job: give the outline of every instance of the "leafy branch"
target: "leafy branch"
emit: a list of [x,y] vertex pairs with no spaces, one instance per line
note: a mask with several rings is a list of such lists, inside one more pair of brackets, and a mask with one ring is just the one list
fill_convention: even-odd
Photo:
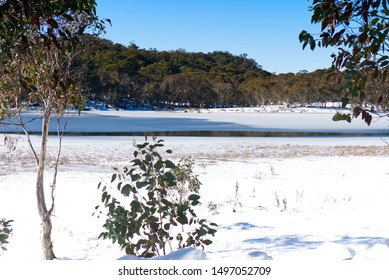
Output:
[[13,221],[14,220],[10,220],[0,219],[0,251],[2,254],[2,251],[7,251],[6,246],[9,242],[9,239],[12,234],[12,229],[11,224]]
[[321,24],[321,32],[317,35],[313,35],[304,30],[300,34],[299,39],[305,49],[309,45],[312,51],[317,47],[334,47],[338,48],[338,53],[332,55],[332,75],[343,82],[344,96],[342,103],[344,108],[354,99],[356,104],[352,114],[337,114],[332,118],[336,121],[343,120],[350,122],[352,118],[356,118],[360,115],[367,125],[371,124],[374,115],[382,117],[379,113],[363,105],[369,98],[371,85],[380,85],[382,88],[376,90],[376,95],[372,99],[377,107],[383,103],[383,88],[387,77],[389,68],[388,43],[389,30],[386,25],[389,17],[388,0],[355,1],[347,0],[343,1],[327,0],[313,0],[313,5],[309,8],[312,13],[311,22]]

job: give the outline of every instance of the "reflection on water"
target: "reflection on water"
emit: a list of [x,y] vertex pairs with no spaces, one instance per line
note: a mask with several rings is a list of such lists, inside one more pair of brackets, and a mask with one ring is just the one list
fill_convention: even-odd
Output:
[[[181,137],[185,136],[190,137],[359,137],[372,136],[385,137],[389,136],[389,132],[372,133],[354,132],[299,132],[297,131],[293,132],[273,131],[269,132],[263,131],[163,131],[141,132],[66,132],[65,130],[64,135],[77,136],[174,136]],[[55,133],[49,133],[52,135],[57,135],[56,131]],[[34,134],[41,134],[39,133],[31,133]]]

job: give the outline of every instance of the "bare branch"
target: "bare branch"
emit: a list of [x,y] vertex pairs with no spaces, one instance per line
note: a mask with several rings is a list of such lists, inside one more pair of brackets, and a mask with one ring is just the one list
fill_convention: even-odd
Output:
[[33,145],[32,144],[31,137],[30,139],[30,134],[27,128],[26,129],[26,124],[30,123],[28,122],[24,123],[22,119],[22,117],[20,111],[19,112],[17,115],[17,119],[18,117],[19,124],[22,128],[27,139],[27,141],[33,154],[37,165],[39,165],[39,158]]
[[65,122],[63,128],[61,129],[60,121],[61,117],[58,113],[55,117],[56,119],[57,130],[58,142],[58,148],[54,166],[54,170],[53,179],[51,185],[50,184],[51,190],[51,206],[48,212],[50,216],[51,215],[55,208],[55,192],[57,185],[57,178],[59,162],[61,156],[62,146],[62,142],[64,134],[64,132],[66,129],[68,124],[69,118],[69,111],[68,109],[66,113]]

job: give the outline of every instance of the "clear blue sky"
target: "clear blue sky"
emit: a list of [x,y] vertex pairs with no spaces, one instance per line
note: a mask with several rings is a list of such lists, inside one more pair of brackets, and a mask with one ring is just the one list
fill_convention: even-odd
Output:
[[313,52],[308,48],[303,50],[298,38],[299,33],[304,29],[314,33],[319,31],[319,26],[310,24],[311,13],[307,8],[313,1],[301,0],[97,0],[97,13],[102,18],[109,18],[112,22],[112,27],[108,26],[104,37],[116,43],[127,45],[134,43],[141,48],[149,49],[154,48],[160,51],[168,50],[184,49],[189,52],[200,52],[227,51],[235,55],[244,54],[253,59],[267,71],[279,73],[296,72],[303,70],[311,71],[321,68],[329,67],[332,61],[330,55],[335,50],[323,49],[317,49]]

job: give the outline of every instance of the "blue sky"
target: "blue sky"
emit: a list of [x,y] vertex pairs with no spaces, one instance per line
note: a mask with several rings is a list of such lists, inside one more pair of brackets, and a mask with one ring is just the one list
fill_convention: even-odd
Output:
[[200,52],[227,51],[235,55],[244,54],[253,59],[267,71],[278,73],[295,72],[302,70],[313,71],[320,68],[325,68],[331,65],[331,53],[335,50],[325,49],[317,49],[312,52],[309,48],[303,50],[297,36],[303,29],[315,33],[319,32],[319,26],[310,24],[311,13],[307,8],[313,1],[301,0],[97,0],[97,13],[102,18],[109,18],[112,22],[112,27],[107,27],[107,32],[104,37],[116,43],[120,43],[127,46],[132,42],[144,49],[154,48],[160,51],[169,50],[184,49],[189,52]]

